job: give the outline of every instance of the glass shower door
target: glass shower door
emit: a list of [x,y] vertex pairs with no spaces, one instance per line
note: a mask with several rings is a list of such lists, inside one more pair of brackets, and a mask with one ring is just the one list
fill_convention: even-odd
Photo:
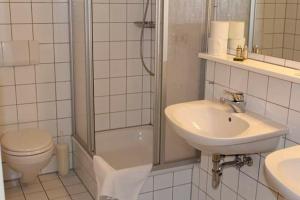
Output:
[[163,24],[163,42],[162,85],[162,116],[161,147],[160,154],[161,152],[160,164],[179,163],[188,163],[199,157],[199,152],[189,145],[181,137],[180,138],[166,121],[163,109],[168,106],[173,104],[196,100],[203,99],[204,95],[204,67],[200,67],[203,65],[197,55],[205,46],[206,31],[207,4],[207,0],[164,0],[163,13],[164,17]]
[[90,8],[91,4],[90,0],[70,0],[71,26],[71,33],[72,77],[72,82],[73,116],[73,129],[75,132],[75,137],[90,154],[94,151],[94,119],[93,115],[94,111],[93,94],[93,67],[91,62],[92,58],[91,27],[91,17]]

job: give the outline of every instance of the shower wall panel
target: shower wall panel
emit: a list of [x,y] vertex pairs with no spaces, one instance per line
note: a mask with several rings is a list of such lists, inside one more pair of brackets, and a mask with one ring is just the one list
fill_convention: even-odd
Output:
[[[201,99],[203,99],[204,83],[204,66],[201,66],[200,58],[198,59],[197,55],[202,49],[205,43],[206,29],[205,19],[206,15],[206,0],[171,0],[168,5],[168,1],[165,1],[165,16],[169,17],[165,19],[165,29],[164,48],[168,50],[164,52],[164,83],[166,91],[165,92],[165,106],[177,103]],[[165,148],[164,156],[165,162],[171,162],[195,157],[196,151],[174,132],[167,122],[165,125],[165,134],[164,138],[165,142]]]
[[[95,117],[95,131],[101,131],[120,128],[150,124],[151,122],[152,105],[151,100],[151,78],[143,68],[141,62],[139,52],[140,45],[139,41],[141,28],[137,27],[134,23],[136,21],[142,21],[143,13],[145,5],[142,0],[93,0],[93,41],[94,83]],[[154,36],[154,31],[146,28],[144,42],[144,54],[147,65],[152,67],[153,60]],[[155,9],[155,5],[151,3],[147,19],[150,20]]]
[[73,64],[73,89],[74,89],[73,93],[74,111],[73,115],[76,122],[75,125],[76,135],[79,137],[83,144],[88,144],[88,122],[87,117],[88,119],[87,103],[88,101],[86,93],[87,93],[87,87],[86,82],[87,84],[86,67],[87,69],[86,62],[86,40],[85,25],[86,21],[85,16],[85,8],[86,4],[85,0],[72,0],[72,19],[71,24],[72,22],[72,42]]

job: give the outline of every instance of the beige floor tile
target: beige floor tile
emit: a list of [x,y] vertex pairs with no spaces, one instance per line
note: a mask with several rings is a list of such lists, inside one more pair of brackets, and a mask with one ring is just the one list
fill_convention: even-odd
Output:
[[74,185],[66,186],[66,188],[67,190],[70,195],[81,193],[87,192],[87,191],[83,184],[76,184],[78,185]]
[[57,180],[58,179],[58,175],[56,173],[52,173],[50,174],[40,175],[39,178],[41,182],[44,182],[53,180]]
[[20,182],[21,186],[25,186],[35,184],[39,184],[40,182],[38,178],[36,178],[33,182],[28,184],[29,183],[21,183]]
[[42,184],[45,190],[50,190],[63,187],[63,185],[59,179],[57,179],[53,180],[44,182],[42,182]]
[[25,197],[23,195],[21,196],[9,197],[5,199],[7,200],[25,200]]
[[61,177],[61,179],[64,185],[67,186],[73,185],[81,183],[81,182],[77,176],[68,176],[66,177]]
[[59,188],[51,190],[46,190],[47,195],[50,200],[54,199],[68,196],[68,193],[66,191],[64,187],[60,187],[62,188]]
[[15,180],[11,181],[5,181],[5,189],[7,189],[15,187],[20,186],[20,184],[18,180]]
[[38,193],[25,194],[26,200],[48,200],[47,196],[46,196],[45,192],[36,192]]
[[36,192],[40,192],[44,191],[42,185],[39,183],[34,184],[26,185],[22,186],[22,189],[25,194],[36,193]]
[[71,200],[71,197],[69,196],[65,196],[67,197],[61,197],[54,199],[57,200]]
[[[5,182],[6,200],[93,200],[93,199],[79,179],[74,172],[75,171],[70,171],[69,175],[60,177],[55,173],[40,175],[38,179],[32,184],[22,184],[18,181],[9,181]],[[68,195],[72,195],[72,199],[70,196]]]
[[16,187],[10,188],[5,190],[5,194],[7,198],[19,196],[23,195],[23,193],[21,187],[19,186],[20,187]]
[[71,199],[74,200],[93,200],[93,199],[89,193],[81,193],[79,194],[71,195]]

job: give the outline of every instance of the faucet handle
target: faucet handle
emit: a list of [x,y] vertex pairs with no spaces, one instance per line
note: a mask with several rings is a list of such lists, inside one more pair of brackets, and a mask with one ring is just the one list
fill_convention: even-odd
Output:
[[244,102],[244,93],[242,92],[233,92],[226,90],[224,90],[224,93],[229,95],[233,97],[232,98],[234,102]]

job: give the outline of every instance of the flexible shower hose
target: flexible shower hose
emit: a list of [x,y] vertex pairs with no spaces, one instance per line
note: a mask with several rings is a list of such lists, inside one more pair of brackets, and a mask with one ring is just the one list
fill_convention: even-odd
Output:
[[146,23],[146,19],[149,7],[150,1],[151,0],[147,0],[146,5],[146,6],[143,18],[142,28],[140,38],[140,57],[142,64],[143,68],[148,72],[150,76],[155,76],[155,73],[150,70],[147,66],[144,60],[143,43],[144,45],[144,32]]

